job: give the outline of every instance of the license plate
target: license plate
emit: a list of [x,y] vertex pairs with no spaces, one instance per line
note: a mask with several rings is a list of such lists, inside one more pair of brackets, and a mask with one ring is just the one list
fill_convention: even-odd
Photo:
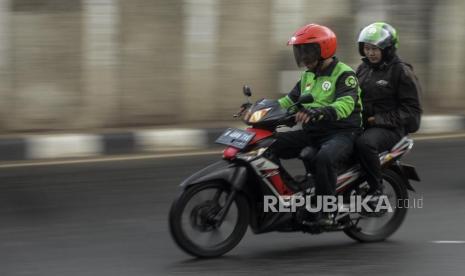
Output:
[[255,133],[246,131],[241,129],[229,128],[214,142],[217,143],[222,144],[234,147],[239,149],[243,149],[253,138],[255,135]]

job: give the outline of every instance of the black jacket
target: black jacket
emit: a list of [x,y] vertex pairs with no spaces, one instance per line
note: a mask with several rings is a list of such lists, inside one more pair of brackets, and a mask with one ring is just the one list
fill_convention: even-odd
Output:
[[362,92],[361,96],[363,105],[363,122],[365,127],[371,127],[366,123],[368,117],[375,116],[375,121],[372,126],[386,128],[395,130],[404,135],[408,132],[411,125],[417,123],[419,127],[419,122],[422,111],[419,99],[419,94],[421,94],[421,88],[417,78],[413,72],[412,66],[403,62],[395,55],[390,62],[383,62],[380,64],[374,65],[368,62],[366,58],[363,59],[363,63],[358,67],[356,72]]

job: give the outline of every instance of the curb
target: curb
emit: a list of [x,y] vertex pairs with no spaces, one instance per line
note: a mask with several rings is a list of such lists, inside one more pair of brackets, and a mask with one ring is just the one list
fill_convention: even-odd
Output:
[[454,132],[461,131],[465,130],[465,116],[455,115],[429,115],[427,116],[422,116],[421,122],[421,126],[418,132],[420,134],[429,134],[450,132]]
[[[84,133],[70,134],[36,134],[23,137],[16,137],[0,138],[0,161],[13,161],[47,159],[64,158],[76,158],[128,154],[153,153],[161,153],[171,151],[179,151],[205,149],[216,147],[214,141],[227,127],[222,128],[188,128],[166,129],[147,129],[109,133],[82,134]],[[447,115],[431,115],[422,117],[422,123],[418,134],[432,134],[461,131],[465,130],[465,116]]]
[[140,130],[109,133],[84,134],[80,133],[72,134],[38,134],[28,135],[24,137],[12,137],[0,139],[0,161],[13,161],[46,159],[63,158],[77,158],[107,155],[135,154],[146,153],[159,153],[172,151],[193,150],[210,148],[215,146],[214,142],[219,135],[226,129],[224,128],[216,128],[196,129],[180,128],[178,129],[164,129]]

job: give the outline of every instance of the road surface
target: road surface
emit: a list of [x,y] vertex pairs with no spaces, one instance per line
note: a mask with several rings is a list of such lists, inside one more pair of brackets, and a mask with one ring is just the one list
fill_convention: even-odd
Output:
[[423,182],[414,184],[418,192],[412,196],[423,199],[423,208],[410,209],[403,227],[385,243],[361,244],[353,241],[341,233],[314,235],[299,233],[253,235],[250,231],[236,248],[222,258],[207,260],[195,260],[176,247],[168,232],[167,217],[170,204],[178,190],[178,183],[193,172],[218,159],[218,155],[193,156],[100,162],[86,162],[71,164],[0,168],[0,275],[58,275],[62,276],[83,275],[281,275],[355,275],[371,273],[386,275],[464,275],[465,268],[465,234],[465,139],[442,139],[429,141],[418,141],[406,160],[416,166]]

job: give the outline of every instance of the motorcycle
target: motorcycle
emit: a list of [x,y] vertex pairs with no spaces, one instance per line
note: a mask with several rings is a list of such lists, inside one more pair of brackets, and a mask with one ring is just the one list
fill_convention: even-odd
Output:
[[[368,213],[363,210],[352,212],[337,212],[332,226],[322,226],[316,223],[317,216],[312,216],[304,206],[295,207],[294,212],[269,212],[266,203],[266,196],[275,196],[282,206],[289,207],[293,196],[312,196],[314,192],[314,181],[308,164],[317,150],[309,146],[302,150],[300,157],[306,169],[305,175],[291,176],[280,162],[276,162],[276,158],[270,148],[275,141],[277,129],[295,124],[295,113],[304,106],[301,105],[313,102],[311,95],[304,95],[292,106],[287,109],[282,109],[276,100],[261,99],[253,104],[248,101],[252,94],[249,87],[244,86],[243,92],[247,99],[235,117],[241,118],[249,127],[244,130],[232,128],[226,130],[215,142],[226,146],[221,160],[193,174],[181,183],[181,191],[172,204],[169,215],[169,226],[171,235],[178,246],[187,253],[200,258],[218,257],[233,249],[243,237],[249,226],[255,235],[272,231],[289,232],[299,231],[315,234],[332,231],[342,231],[351,238],[361,242],[375,242],[384,240],[394,233],[401,225],[407,213],[407,208],[398,203],[409,199],[408,190],[415,191],[409,180],[420,181],[414,167],[401,162],[401,158],[413,148],[413,140],[407,136],[403,137],[392,149],[379,155],[383,170],[384,194],[393,208],[390,212],[382,211]],[[363,171],[355,159],[341,167],[337,179],[336,194],[342,198],[344,203],[354,196],[366,197],[368,188]]]

